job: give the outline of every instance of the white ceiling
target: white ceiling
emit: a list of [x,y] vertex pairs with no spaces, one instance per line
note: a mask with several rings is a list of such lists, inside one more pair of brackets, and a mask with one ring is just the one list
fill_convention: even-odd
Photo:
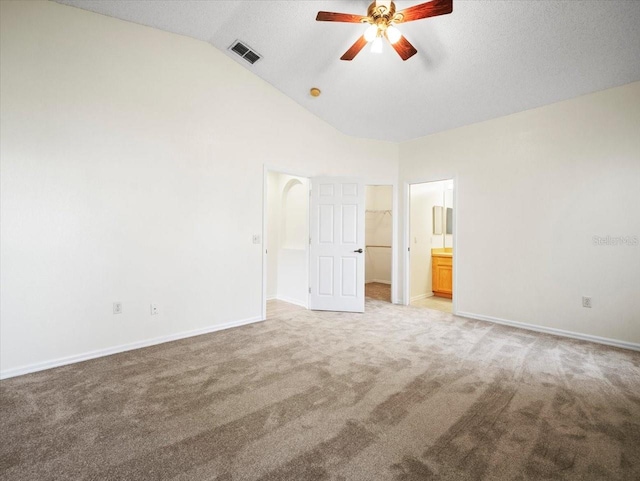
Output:
[[[394,141],[402,141],[453,128],[502,116],[592,92],[640,80],[640,0],[503,1],[454,0],[453,14],[401,24],[399,28],[419,53],[404,63],[387,43],[382,54],[372,54],[367,46],[352,62],[340,61],[340,57],[363,32],[365,25],[315,21],[316,12],[323,10],[366,15],[369,0],[192,1],[188,0],[55,0],[61,3],[195,38],[208,42],[344,133],[354,136]],[[253,66],[227,49],[238,38],[264,57]],[[423,2],[419,0],[396,0],[398,10]],[[308,94],[312,86],[320,87],[322,95],[315,99]]]

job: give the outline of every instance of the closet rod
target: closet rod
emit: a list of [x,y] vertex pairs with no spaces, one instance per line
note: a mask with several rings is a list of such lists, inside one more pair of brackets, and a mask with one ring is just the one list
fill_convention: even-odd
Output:
[[369,213],[387,213],[391,215],[392,213],[392,211],[390,210],[374,210],[368,209],[364,212]]

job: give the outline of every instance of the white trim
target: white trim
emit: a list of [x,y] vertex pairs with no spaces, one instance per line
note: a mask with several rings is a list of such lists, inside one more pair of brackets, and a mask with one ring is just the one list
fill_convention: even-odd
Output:
[[388,280],[372,279],[374,280],[371,280],[365,281],[365,284],[374,283],[379,283],[383,284],[392,285],[392,282]]
[[536,325],[522,322],[514,321],[477,314],[465,312],[458,312],[456,315],[460,317],[464,317],[508,326],[523,329],[549,334],[564,337],[587,341],[636,351],[640,351],[640,343],[635,343],[581,333],[554,328]]
[[457,174],[452,176],[453,184],[452,227],[452,250],[455,254],[452,258],[452,273],[453,277],[452,296],[452,313],[457,315],[457,309],[459,296],[458,283],[458,261],[460,258],[459,251],[457,246],[458,236],[458,224],[460,212],[458,201],[459,183]]
[[268,169],[266,165],[263,165],[263,190],[262,195],[263,199],[262,212],[262,243],[260,247],[261,249],[262,284],[261,303],[261,316],[266,319],[267,313],[267,302],[268,298],[267,293],[267,280],[268,274],[267,270],[268,266],[267,251],[268,241],[267,237],[268,225],[267,226],[268,218]]
[[[273,300],[277,299],[277,295],[269,295],[271,296],[267,296],[266,299],[267,301],[272,300]],[[264,317],[266,317],[265,315]]]
[[257,316],[250,318],[206,327],[136,342],[65,357],[0,371],[0,379],[6,379],[53,368],[97,358],[155,345],[223,330],[263,321],[263,318]]
[[290,298],[286,296],[279,296],[279,295],[275,297],[275,299],[292,304],[303,307],[308,310],[308,305],[303,301],[296,299]]
[[403,266],[403,292],[402,305],[410,305],[410,277],[411,273],[410,254],[410,183],[405,180],[403,187],[403,234],[402,238]]

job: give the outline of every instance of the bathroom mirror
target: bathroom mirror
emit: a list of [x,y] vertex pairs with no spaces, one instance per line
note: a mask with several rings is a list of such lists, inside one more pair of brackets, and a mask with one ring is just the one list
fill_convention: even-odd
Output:
[[433,206],[433,235],[443,235],[443,206]]
[[451,235],[453,234],[453,209],[449,207],[446,208],[446,213],[445,224],[446,228],[445,230],[446,234]]

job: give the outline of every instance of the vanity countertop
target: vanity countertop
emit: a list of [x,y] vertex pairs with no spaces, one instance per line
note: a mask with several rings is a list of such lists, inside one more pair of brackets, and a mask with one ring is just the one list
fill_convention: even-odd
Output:
[[432,257],[447,257],[451,258],[453,255],[452,249],[450,248],[436,248],[431,250]]

